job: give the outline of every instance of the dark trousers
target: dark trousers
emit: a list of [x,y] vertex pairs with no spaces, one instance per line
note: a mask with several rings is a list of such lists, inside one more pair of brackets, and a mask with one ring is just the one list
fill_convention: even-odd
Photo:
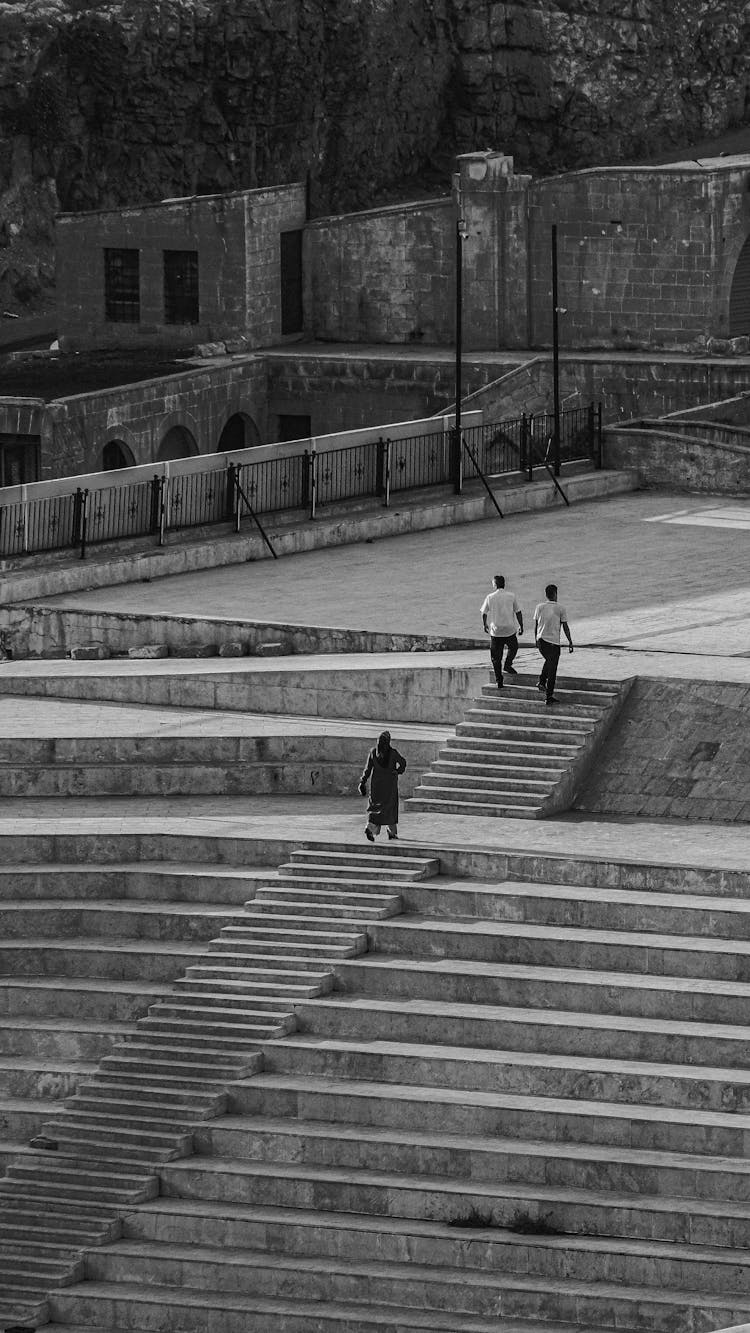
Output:
[[553,697],[561,649],[559,644],[554,644],[540,638],[537,642],[538,648],[544,659],[540,675],[540,684],[545,687],[547,700]]
[[516,633],[508,636],[491,636],[490,643],[490,654],[497,684],[502,684],[503,680],[502,668],[503,660],[503,649],[506,648],[505,664],[506,668],[511,665],[518,651],[518,641]]

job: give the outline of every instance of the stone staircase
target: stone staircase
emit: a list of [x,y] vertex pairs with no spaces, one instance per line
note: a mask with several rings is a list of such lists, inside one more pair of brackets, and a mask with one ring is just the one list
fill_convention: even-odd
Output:
[[475,699],[430,768],[423,775],[407,805],[410,811],[524,818],[539,818],[570,807],[577,789],[619,713],[633,683],[564,678],[555,688],[559,705],[549,709],[537,688],[537,677],[520,675],[507,678],[501,691],[493,684],[483,686],[481,696]]
[[[293,1000],[296,1028],[263,1040],[262,1069],[229,1085],[225,1114],[192,1129],[196,1154],[161,1163],[158,1193],[128,1210],[120,1238],[86,1253],[84,1282],[49,1293],[50,1332],[281,1333],[699,1333],[744,1322],[750,1313],[750,1073],[747,1058],[750,987],[750,876],[513,855],[514,874],[491,874],[499,858],[472,851],[473,879],[446,873],[467,859],[446,851],[441,876],[424,851],[416,865],[403,844],[379,853],[322,847],[298,852],[260,891],[252,910],[274,926],[231,927],[208,964],[191,968],[185,986],[239,982],[241,966],[277,980],[293,967],[306,979],[314,969],[306,947],[327,922],[348,934],[347,950],[326,949],[336,987]],[[252,953],[232,962],[239,929]],[[357,952],[366,914],[369,952]],[[348,913],[363,910],[359,936]]]
[[[227,1084],[263,1066],[259,1047],[266,1039],[295,1031],[294,1002],[320,995],[332,986],[331,962],[355,956],[367,948],[367,923],[400,911],[401,884],[437,871],[437,862],[424,857],[383,858],[351,855],[333,859],[322,878],[314,864],[273,872],[219,867],[16,866],[4,877],[14,892],[38,897],[29,904],[5,897],[2,924],[18,944],[17,957],[8,943],[0,954],[1,986],[23,1006],[24,1019],[2,1025],[6,1046],[24,1031],[28,1052],[43,1051],[55,1033],[59,1044],[91,1041],[84,1013],[113,1009],[132,1021],[92,1025],[101,1043],[88,1061],[69,1061],[50,1094],[48,1061],[37,1078],[37,1093],[69,1098],[53,1117],[37,1106],[32,1128],[43,1131],[35,1149],[8,1151],[5,1176],[0,1180],[0,1321],[31,1327],[47,1319],[47,1289],[82,1277],[82,1250],[117,1235],[120,1212],[158,1194],[157,1166],[190,1151],[193,1126],[226,1110]],[[55,1018],[27,1020],[35,1007]],[[132,893],[132,901],[114,901],[113,892]],[[172,987],[162,984],[184,970]]]

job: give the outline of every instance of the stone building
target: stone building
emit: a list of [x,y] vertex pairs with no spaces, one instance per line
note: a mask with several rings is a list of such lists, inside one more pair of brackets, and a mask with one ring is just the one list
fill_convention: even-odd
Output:
[[[597,351],[608,358],[606,393],[588,374],[586,396],[617,397],[617,355],[636,352],[657,362],[678,352],[696,366],[714,352],[746,350],[750,326],[750,155],[649,166],[592,168],[537,180],[516,173],[510,156],[489,150],[460,156],[455,193],[440,198],[309,220],[304,184],[166,201],[144,207],[61,215],[57,225],[60,352],[51,370],[44,358],[25,376],[7,371],[0,407],[0,485],[144,463],[432,414],[451,403],[453,386],[445,356],[430,363],[430,349],[454,346],[457,235],[461,235],[464,350],[493,352],[512,369],[514,355],[546,354],[552,342],[552,264],[556,251],[559,346],[564,355]],[[313,355],[330,344],[392,346],[393,358],[358,363]],[[106,385],[86,368],[102,354],[113,358]],[[420,368],[410,380],[406,351],[420,354]],[[681,395],[664,401],[666,410],[694,405]],[[630,396],[628,413],[646,410]],[[467,375],[465,392],[482,386]],[[484,367],[499,380],[504,370]]]

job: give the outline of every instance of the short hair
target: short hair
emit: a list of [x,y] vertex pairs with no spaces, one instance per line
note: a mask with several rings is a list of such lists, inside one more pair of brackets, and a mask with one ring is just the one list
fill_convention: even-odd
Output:
[[504,587],[505,583],[505,579],[503,575],[497,574],[493,576],[494,583],[499,587]]
[[551,583],[545,586],[545,595],[549,598],[555,597],[558,591],[557,585]]

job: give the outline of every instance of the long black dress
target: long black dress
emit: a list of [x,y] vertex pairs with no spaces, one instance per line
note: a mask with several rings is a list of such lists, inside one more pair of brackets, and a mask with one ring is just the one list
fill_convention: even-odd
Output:
[[399,799],[398,786],[398,776],[406,770],[406,760],[392,745],[382,760],[378,757],[376,747],[369,752],[366,765],[360,781],[364,785],[370,779],[368,811],[369,821],[375,825],[395,826],[398,822]]

